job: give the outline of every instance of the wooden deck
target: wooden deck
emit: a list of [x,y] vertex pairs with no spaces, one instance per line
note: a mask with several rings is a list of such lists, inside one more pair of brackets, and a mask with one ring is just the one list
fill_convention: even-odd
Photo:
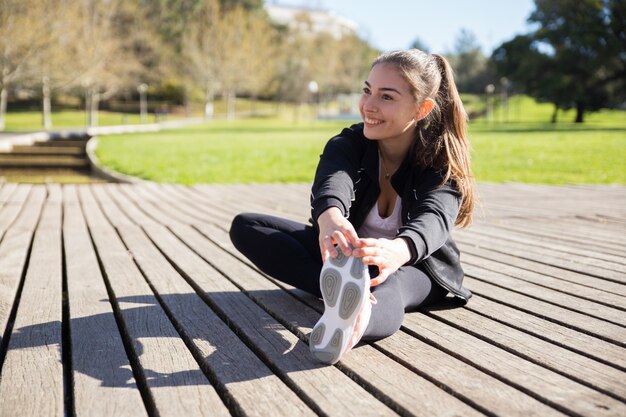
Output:
[[308,215],[308,185],[203,186],[137,185],[32,186],[0,183],[0,414],[4,416],[296,416],[303,415],[348,416],[414,415],[419,416],[626,416],[626,186],[576,186],[480,185],[481,206],[473,229],[454,232],[462,252],[467,285],[475,294],[465,308],[444,305],[406,315],[403,328],[393,337],[355,349],[336,366],[321,366],[310,357],[306,340],[322,309],[321,301],[265,277],[240,256],[230,244],[227,233],[231,217],[241,211],[261,211],[307,221]]

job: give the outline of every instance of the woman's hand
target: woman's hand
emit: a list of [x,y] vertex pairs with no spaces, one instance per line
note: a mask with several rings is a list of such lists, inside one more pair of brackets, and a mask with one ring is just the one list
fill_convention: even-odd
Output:
[[347,256],[352,256],[352,251],[350,245],[356,247],[359,240],[356,231],[352,225],[342,214],[339,208],[335,207],[331,207],[318,216],[317,220],[320,231],[319,238],[319,243],[323,263],[330,256],[335,258],[338,254],[335,244],[339,247],[343,254]]
[[353,246],[359,247],[353,251],[353,256],[362,258],[362,262],[367,265],[374,265],[378,267],[379,271],[379,275],[371,279],[371,286],[375,286],[384,282],[388,277],[411,259],[411,255],[408,244],[404,238],[398,238],[391,240],[382,238],[378,239],[372,238],[364,238],[359,240],[358,244]]

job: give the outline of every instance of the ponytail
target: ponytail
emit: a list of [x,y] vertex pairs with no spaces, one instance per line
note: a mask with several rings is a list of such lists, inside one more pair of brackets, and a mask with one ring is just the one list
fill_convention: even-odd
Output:
[[455,83],[452,69],[446,59],[441,55],[433,54],[441,75],[441,80],[438,93],[435,101],[439,108],[441,131],[440,137],[443,142],[442,147],[445,152],[443,160],[446,171],[444,183],[450,179],[454,181],[461,195],[460,211],[457,217],[456,224],[461,227],[468,227],[471,223],[475,200],[474,183],[470,165],[470,145],[467,134],[467,125],[468,117],[461,100]]
[[431,167],[445,173],[442,185],[451,180],[461,195],[460,209],[455,224],[464,228],[471,224],[475,200],[474,182],[470,166],[470,146],[467,134],[467,116],[457,90],[452,69],[444,57],[437,54],[430,55],[416,49],[405,51],[395,51],[381,55],[373,62],[372,67],[378,64],[393,64],[411,86],[416,102],[420,103],[427,98],[434,100],[435,105],[428,116],[418,122],[412,150],[418,164],[423,167]]

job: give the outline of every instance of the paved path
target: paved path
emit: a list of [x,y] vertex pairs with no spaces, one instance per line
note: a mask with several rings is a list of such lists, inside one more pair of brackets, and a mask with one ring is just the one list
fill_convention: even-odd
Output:
[[406,315],[403,329],[390,338],[356,348],[335,366],[321,366],[310,357],[306,340],[322,309],[321,301],[265,277],[235,251],[227,236],[230,219],[240,211],[262,211],[305,221],[308,217],[307,184],[236,186],[118,185],[36,186],[5,183],[0,187],[0,416],[141,416],[284,416],[315,415],[338,416],[625,416],[626,411],[626,187],[480,185],[482,204],[473,229],[454,232],[462,252],[467,285],[475,294],[466,307],[458,308],[448,304]]

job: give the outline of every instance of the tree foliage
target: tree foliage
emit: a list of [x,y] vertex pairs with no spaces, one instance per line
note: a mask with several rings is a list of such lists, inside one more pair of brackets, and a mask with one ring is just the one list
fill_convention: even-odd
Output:
[[485,90],[485,86],[493,82],[494,76],[488,57],[485,56],[475,35],[470,31],[462,28],[456,38],[453,53],[447,56],[450,62],[455,71],[455,80],[458,90],[463,93],[482,94]]
[[626,3],[622,0],[580,0],[575,2],[567,0],[535,0],[536,8],[527,20],[539,26],[534,32],[518,36],[502,45],[494,51],[492,58],[500,74],[505,75],[521,86],[526,93],[538,99],[554,103],[555,108],[567,109],[576,108],[576,122],[583,122],[584,113],[622,104],[626,98]]
[[[259,0],[0,0],[0,129],[9,92],[16,91],[38,92],[48,113],[46,127],[50,127],[49,111],[52,96],[61,93],[80,97],[91,112],[93,125],[99,103],[115,96],[136,97],[139,84],[149,84],[149,95],[186,101],[203,99],[208,116],[213,98],[219,95],[231,99],[238,95],[279,99],[300,102],[309,100],[308,84],[312,81],[318,82],[320,95],[355,91],[376,53],[368,44],[354,35],[346,35],[338,39],[326,33],[280,26],[271,22]],[[307,13],[298,17],[307,22]]]

